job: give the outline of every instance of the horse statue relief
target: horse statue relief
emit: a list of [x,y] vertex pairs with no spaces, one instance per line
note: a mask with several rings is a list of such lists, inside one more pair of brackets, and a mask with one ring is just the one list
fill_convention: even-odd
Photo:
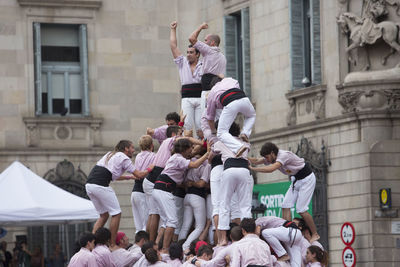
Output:
[[[346,49],[346,52],[349,58],[349,61],[355,64],[355,60],[351,56],[350,51],[356,48],[364,47],[365,44],[374,44],[380,37],[390,46],[390,52],[382,58],[381,65],[385,65],[388,58],[396,52],[400,53],[399,34],[400,25],[390,21],[385,21],[377,23],[373,22],[370,18],[361,18],[352,13],[345,12],[345,13],[340,14],[339,18],[337,18],[337,22],[340,26],[342,31],[346,34],[350,34],[350,38],[352,42]],[[366,66],[363,69],[364,71],[370,69],[370,62],[368,52],[366,48],[367,60]]]

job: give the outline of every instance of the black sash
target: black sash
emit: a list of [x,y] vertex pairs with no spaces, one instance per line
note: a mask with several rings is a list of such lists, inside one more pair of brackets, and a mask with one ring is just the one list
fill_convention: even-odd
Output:
[[243,91],[243,90],[237,88],[233,88],[224,92],[220,97],[220,103],[224,106],[226,106],[233,101],[236,100],[247,97],[246,96],[244,92]]
[[163,169],[163,168],[156,166],[154,166],[154,167],[150,173],[146,176],[146,179],[153,183],[155,183],[155,182],[161,173]]
[[106,168],[101,166],[95,165],[94,167],[89,174],[87,181],[88,184],[96,184],[101,186],[108,187],[112,179],[112,173]]
[[184,198],[186,194],[185,188],[178,186],[178,188],[177,186],[173,192],[172,192],[174,196],[181,198]]
[[301,180],[305,178],[311,174],[312,172],[312,170],[309,164],[307,163],[304,164],[306,165],[293,176],[297,179],[295,180]]
[[247,160],[243,158],[229,158],[225,161],[224,166],[224,170],[231,168],[244,168],[249,169],[249,164]]
[[220,165],[224,164],[223,163],[222,160],[222,156],[223,155],[219,154],[217,155],[216,155],[212,158],[211,163],[211,169],[212,169],[217,166]]
[[211,90],[210,84],[211,80],[215,77],[217,77],[218,76],[210,73],[207,73],[202,75],[201,80],[202,91],[207,91]]
[[135,180],[135,182],[132,192],[139,192],[144,193],[143,188],[143,179],[139,179],[141,180]]
[[184,98],[201,98],[202,86],[200,83],[193,83],[195,84],[190,84],[182,85],[181,93],[181,97]]
[[194,194],[199,196],[203,198],[206,198],[206,189],[204,188],[190,187],[188,188],[187,189],[187,194]]
[[155,182],[154,189],[157,189],[172,193],[176,188],[176,184],[169,176],[165,174],[161,174]]

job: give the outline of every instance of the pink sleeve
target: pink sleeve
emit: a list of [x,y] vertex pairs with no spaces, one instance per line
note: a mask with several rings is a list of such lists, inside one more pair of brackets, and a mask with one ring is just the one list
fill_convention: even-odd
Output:
[[175,64],[180,68],[181,68],[184,62],[184,56],[182,55],[179,56],[174,59]]
[[159,127],[154,130],[154,133],[152,137],[157,140],[160,144],[166,139],[167,139],[166,132],[168,125],[164,125]]
[[203,42],[198,40],[194,45],[193,47],[197,48],[200,52],[203,57],[209,54],[213,51],[208,45]]
[[123,170],[127,171],[125,172],[133,173],[136,169],[136,168],[132,161],[128,158],[127,158],[123,160],[122,164]]
[[178,162],[180,168],[183,169],[188,169],[189,165],[191,161],[190,159],[180,158],[179,160],[179,164]]
[[210,180],[211,164],[206,164],[206,166],[204,166],[201,178],[201,180],[204,180],[207,184]]
[[214,92],[210,91],[210,92],[207,98],[207,106],[205,118],[208,120],[214,120],[216,115],[216,106],[214,102],[215,102],[213,98],[214,96]]

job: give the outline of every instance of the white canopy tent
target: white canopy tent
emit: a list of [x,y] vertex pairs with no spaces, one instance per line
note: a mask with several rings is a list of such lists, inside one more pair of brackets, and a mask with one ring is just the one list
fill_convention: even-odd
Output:
[[15,161],[5,170],[0,175],[0,226],[40,226],[52,224],[68,224],[92,221],[96,220],[99,216],[91,201],[77,196],[62,189],[52,184],[34,173],[18,161]]

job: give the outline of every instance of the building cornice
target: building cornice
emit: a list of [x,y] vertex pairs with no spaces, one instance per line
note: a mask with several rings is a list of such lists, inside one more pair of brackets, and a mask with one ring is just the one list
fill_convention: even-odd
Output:
[[52,7],[50,8],[59,7],[70,7],[81,8],[98,9],[100,8],[102,4],[102,0],[17,0],[20,6],[29,7]]

